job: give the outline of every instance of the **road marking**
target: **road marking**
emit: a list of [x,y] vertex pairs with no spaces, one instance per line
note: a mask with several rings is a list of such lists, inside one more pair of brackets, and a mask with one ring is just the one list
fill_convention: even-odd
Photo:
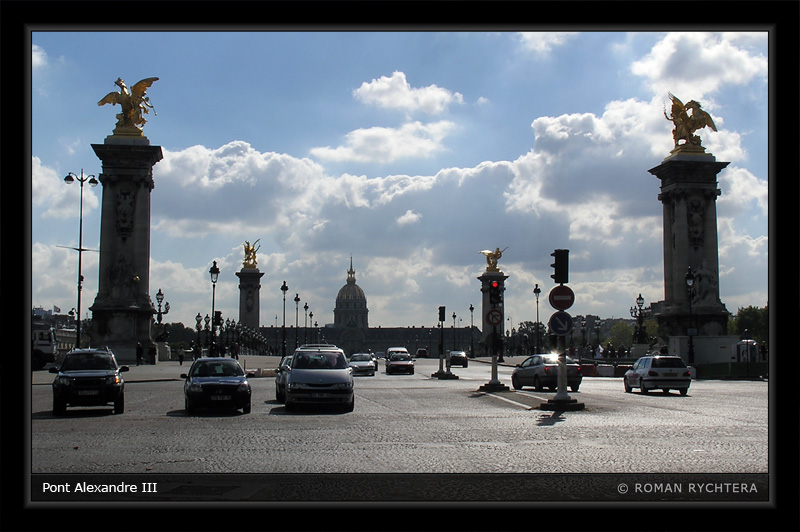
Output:
[[502,400],[511,404],[513,404],[529,410],[536,408],[529,405],[515,401],[509,399],[493,393],[485,393],[485,392],[482,394],[491,396]]

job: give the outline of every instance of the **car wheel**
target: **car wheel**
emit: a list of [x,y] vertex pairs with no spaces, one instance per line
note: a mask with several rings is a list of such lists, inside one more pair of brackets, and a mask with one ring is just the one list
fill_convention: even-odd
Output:
[[193,404],[189,399],[188,397],[185,397],[185,410],[190,414],[194,414],[195,412],[195,408]]
[[623,377],[624,387],[625,392],[627,393],[631,393],[632,391],[632,389],[627,379]]
[[125,406],[124,403],[124,393],[121,393],[119,397],[114,403],[114,413],[116,414],[120,414],[124,413]]
[[290,402],[287,401],[284,406],[286,411],[294,411],[296,410],[296,406],[294,403]]
[[688,393],[688,388],[681,388],[680,391],[680,395],[682,396],[686,396]]
[[643,379],[640,379],[640,385],[641,393],[646,394],[650,391],[646,388],[645,383]]
[[251,402],[248,402],[242,409],[244,414],[250,414],[251,412]]
[[345,405],[345,409],[344,407],[345,412],[353,412],[354,410],[354,396],[353,398],[349,403]]
[[517,377],[512,375],[512,385],[515,390],[523,389],[521,388],[524,387],[520,384],[517,378]]
[[280,389],[277,384],[276,387],[276,400],[279,402],[284,402],[285,398],[284,393],[283,395],[280,391]]
[[54,397],[53,402],[53,413],[58,416],[63,415],[66,411],[66,402],[57,400]]
[[542,392],[543,388],[538,376],[534,376],[534,387],[537,392]]
[[578,392],[579,388],[579,385],[573,385],[575,386],[570,386],[571,391],[574,392]]

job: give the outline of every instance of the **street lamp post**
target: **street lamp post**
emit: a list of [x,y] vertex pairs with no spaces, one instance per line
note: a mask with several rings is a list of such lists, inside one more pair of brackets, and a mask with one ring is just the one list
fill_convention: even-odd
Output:
[[643,322],[645,318],[651,316],[651,308],[649,307],[643,308],[644,299],[640,293],[636,300],[636,307],[630,307],[630,315],[637,320],[637,329],[634,338],[634,343],[641,344],[647,343],[647,335],[645,334]]
[[457,337],[456,320],[457,316],[455,312],[454,311],[452,316],[454,323],[453,327],[454,331],[453,340],[453,351],[457,350],[457,346],[456,335]]
[[202,327],[201,323],[202,321],[202,317],[199,311],[196,317],[195,316],[196,322],[197,337],[196,344],[195,349],[196,349],[193,353],[193,359],[199,358],[202,353],[201,340],[201,333]]
[[308,344],[308,311],[309,305],[308,307],[307,301],[304,305],[305,316],[304,325],[304,343]]
[[285,280],[280,288],[283,293],[283,313],[282,336],[282,357],[286,357],[286,328],[286,312],[285,308],[286,304],[286,293],[288,290]]
[[298,342],[299,316],[299,300],[300,302],[299,294],[296,294],[294,300],[296,304],[296,313],[295,336],[295,350],[298,346]]
[[163,315],[168,314],[170,309],[170,305],[167,301],[162,312],[162,304],[164,301],[164,295],[160,287],[156,295],[156,299],[158,304],[157,315],[157,322],[159,331],[156,337],[157,341],[164,341],[165,336],[165,332],[162,326],[162,319]]
[[78,248],[72,248],[77,250],[79,254],[78,269],[77,294],[77,303],[76,348],[80,348],[81,334],[81,303],[82,283],[83,279],[82,272],[82,252],[86,250],[82,246],[82,222],[83,200],[83,193],[84,183],[88,181],[89,185],[94,187],[99,183],[94,175],[84,176],[82,168],[80,177],[70,172],[65,176],[64,180],[68,185],[77,179],[80,184],[80,199],[79,222],[79,239]]
[[213,264],[209,271],[212,284],[212,307],[211,342],[211,351],[213,356],[217,356],[216,333],[216,326],[215,301],[215,289],[220,271],[217,266],[217,262],[213,260]]
[[695,276],[690,267],[689,267],[685,276],[685,280],[687,287],[688,301],[689,307],[690,327],[688,331],[688,364],[694,364],[694,350],[693,337],[696,332],[694,329],[692,306],[692,300],[694,295],[693,284],[694,286]]
[[471,303],[469,308],[470,314],[470,355],[474,357],[474,342],[473,317],[474,307]]
[[536,302],[536,341],[535,345],[536,353],[539,353],[540,344],[539,331],[539,297],[541,290],[536,283],[533,292],[535,294]]

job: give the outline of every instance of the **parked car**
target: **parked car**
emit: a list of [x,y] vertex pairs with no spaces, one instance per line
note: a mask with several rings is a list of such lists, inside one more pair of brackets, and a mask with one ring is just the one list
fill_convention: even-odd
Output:
[[414,362],[411,356],[408,352],[393,352],[388,359],[387,357],[386,368],[386,374],[403,373],[414,374],[415,368]]
[[462,351],[450,351],[449,354],[450,366],[459,365],[465,368],[468,367],[468,360],[466,352]]
[[192,415],[199,408],[215,408],[242,409],[243,413],[247,414],[251,412],[251,402],[252,390],[247,378],[252,377],[253,373],[246,374],[236,359],[219,357],[203,357],[194,361],[188,374],[181,374],[181,378],[185,379],[184,384],[185,410]]
[[346,411],[354,411],[354,386],[352,370],[349,366],[343,350],[335,346],[302,346],[294,352],[291,366],[288,372],[286,383],[285,406],[286,410],[292,410],[301,404],[333,404],[343,406]]
[[356,353],[351,356],[348,364],[352,371],[353,375],[365,375],[374,376],[376,372],[376,362],[371,354],[367,353]]
[[[532,386],[538,391],[542,391],[546,387],[552,390],[556,389],[558,385],[558,354],[539,354],[533,355],[524,360],[521,364],[517,364],[512,374],[512,384],[515,389],[520,389],[526,386]],[[582,381],[582,376],[579,365],[570,358],[566,356],[567,384],[572,392],[577,392]]]
[[291,364],[292,355],[287,355],[282,358],[276,370],[275,385],[276,400],[283,403],[285,399],[286,380],[288,375],[288,370]]
[[85,349],[74,349],[67,353],[60,367],[51,367],[49,372],[57,374],[52,384],[53,398],[53,411],[55,415],[63,415],[66,411],[67,406],[102,406],[113,403],[115,415],[124,413],[124,382],[121,373],[129,371],[129,366],[118,364],[114,355],[109,349]]
[[415,357],[418,358],[428,358],[429,354],[428,349],[426,348],[419,348],[416,350]]
[[630,370],[626,371],[623,377],[625,392],[630,393],[633,388],[639,388],[643,394],[655,389],[660,389],[666,394],[672,389],[678,389],[681,395],[687,395],[691,380],[690,370],[682,359],[677,356],[646,356],[638,359]]

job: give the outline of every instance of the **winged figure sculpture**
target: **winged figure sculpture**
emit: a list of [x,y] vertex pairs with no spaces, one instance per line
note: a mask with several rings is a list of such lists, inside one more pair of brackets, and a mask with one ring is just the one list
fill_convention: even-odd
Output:
[[487,263],[487,267],[486,271],[493,272],[498,272],[499,270],[497,264],[503,253],[509,247],[507,247],[502,250],[501,251],[498,246],[495,251],[489,250],[483,250],[478,252],[486,256]]
[[116,115],[118,121],[114,132],[135,129],[141,133],[141,127],[146,123],[146,119],[142,116],[149,113],[149,109],[153,109],[155,114],[154,107],[150,104],[149,99],[145,94],[146,90],[156,81],[160,78],[153,77],[143,79],[135,84],[129,89],[120,77],[113,83],[121,89],[117,92],[111,92],[98,102],[98,107],[107,104],[115,105],[120,104],[122,112]]
[[[710,115],[702,109],[699,102],[692,100],[684,104],[674,94],[668,93],[672,102],[671,111],[671,115],[667,117],[666,110],[664,110],[664,116],[674,124],[673,137],[676,149],[686,146],[701,149],[701,138],[693,133],[707,126],[714,131],[718,131]],[[678,142],[683,139],[684,145]]]

